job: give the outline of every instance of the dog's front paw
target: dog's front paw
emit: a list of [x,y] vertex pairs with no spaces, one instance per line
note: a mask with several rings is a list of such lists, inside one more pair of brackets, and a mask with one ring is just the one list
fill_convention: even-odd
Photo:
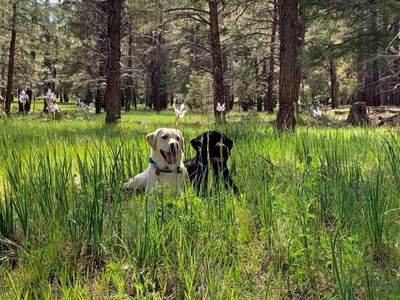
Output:
[[133,178],[130,178],[128,181],[123,184],[122,189],[122,190],[126,191],[131,190],[134,188],[134,182]]

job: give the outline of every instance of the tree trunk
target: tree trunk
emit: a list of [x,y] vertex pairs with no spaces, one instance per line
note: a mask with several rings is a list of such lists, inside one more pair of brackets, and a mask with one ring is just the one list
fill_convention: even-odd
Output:
[[17,10],[17,6],[16,2],[14,2],[12,8],[12,23],[11,36],[9,52],[8,68],[7,79],[6,95],[5,106],[5,111],[9,116],[11,109],[11,103],[13,99],[13,87],[14,65],[15,54],[16,40],[16,32]]
[[298,27],[298,0],[282,0],[279,5],[280,9],[280,36],[281,40],[280,47],[280,69],[279,92],[279,109],[277,117],[276,126],[278,130],[292,130],[295,128],[296,122],[294,111],[294,105],[297,101],[298,91],[296,93],[297,85],[297,67]]
[[379,68],[378,63],[376,59],[373,59],[375,60],[367,64],[367,74],[365,79],[364,94],[364,101],[366,102],[367,106],[380,106],[379,85],[378,83],[379,79]]
[[101,109],[104,96],[103,91],[102,91],[100,86],[98,86],[96,90],[95,105],[95,112],[96,114],[100,114],[101,113]]
[[132,89],[128,86],[126,86],[124,93],[126,97],[125,98],[126,102],[125,103],[125,111],[128,112],[129,112],[131,108],[132,98],[133,100],[132,93]]
[[[224,93],[226,109],[226,112],[230,111],[233,107],[233,103],[231,100],[232,95],[231,94],[231,86],[225,82],[224,85]],[[222,46],[222,58],[223,74],[225,74],[229,69],[229,64],[228,59],[229,55],[229,51],[228,47],[224,46],[223,48]]]
[[[4,98],[3,99],[5,99],[6,90],[2,83],[5,82],[6,78],[7,67],[5,63],[1,65],[0,76],[0,96]],[[6,46],[7,45],[3,44],[1,50],[1,55],[5,57],[6,55]],[[4,100],[3,101],[0,105],[1,106],[3,107],[4,103]]]
[[161,103],[160,99],[161,97],[160,92],[161,78],[160,53],[160,50],[159,41],[158,38],[156,42],[154,62],[153,63],[151,75],[151,100],[153,107],[154,111],[160,111],[161,109]]
[[[146,83],[146,92],[145,103],[146,107],[150,108],[151,109],[153,104],[152,95],[152,89],[151,78],[149,78],[145,81]],[[149,77],[151,77],[151,73],[150,72]]]
[[[44,16],[43,23],[41,26],[41,37],[45,42],[43,45],[44,50],[43,56],[43,60],[44,74],[43,81],[44,94],[45,96],[49,88],[54,94],[56,92],[55,87],[55,82],[53,78],[55,74],[53,68],[53,63],[50,56],[50,50],[49,46],[51,43],[51,35],[48,30],[51,26],[50,5],[50,0],[45,0],[44,5],[46,9],[46,12]],[[47,101],[43,101],[43,112],[48,112]]]
[[[258,92],[259,88],[258,87],[260,83],[259,80],[259,66],[257,56],[254,59],[255,70],[255,74],[257,90]],[[256,98],[257,112],[262,112],[263,102],[262,97],[259,95],[257,95]]]
[[269,113],[273,113],[274,109],[276,106],[276,101],[274,93],[275,79],[275,58],[276,38],[276,34],[278,23],[278,6],[277,1],[279,0],[274,0],[274,9],[272,27],[271,37],[270,44],[269,70],[267,81],[267,93],[264,99],[264,110]]
[[29,112],[30,110],[31,105],[33,97],[33,93],[31,89],[29,87],[26,91],[27,95],[28,95],[29,99],[25,105],[25,112]]
[[[305,34],[306,28],[302,21],[298,18],[297,33],[297,49],[296,70],[296,86],[295,93],[296,93],[295,97],[295,101],[296,105],[298,103],[299,95],[300,88],[302,79],[302,67],[299,60],[299,54],[301,51],[305,43]],[[302,15],[302,10],[300,5],[298,13],[298,17]]]
[[262,112],[263,103],[262,99],[263,101],[262,97],[258,96],[257,95],[256,101],[257,99],[257,112]]
[[[121,87],[120,94],[120,103],[121,107],[124,107],[125,109],[126,99],[125,90],[126,89],[122,88]],[[120,83],[120,86],[122,87],[122,83]]]
[[[390,92],[389,92],[392,105],[399,105],[400,103],[400,93],[398,88],[394,89],[400,81],[400,57],[395,57],[393,61],[389,88]],[[396,35],[400,33],[400,16],[396,16],[393,23],[393,30]],[[400,42],[399,38],[394,41],[394,45],[395,49],[399,54],[400,52]]]
[[91,90],[89,84],[87,87],[86,97],[84,101],[87,105],[88,105],[93,102],[93,94]]
[[106,29],[106,25],[104,20],[107,13],[107,3],[100,1],[96,4],[98,9],[97,19],[101,29],[97,38],[97,50],[100,54],[98,60],[99,60],[98,75],[95,100],[95,114],[101,114],[101,109],[104,104],[104,91],[103,87],[105,72],[105,61],[104,56],[108,52],[107,45],[106,35],[105,33]]
[[[370,42],[368,46],[368,50],[369,54],[372,58],[372,60],[367,62],[366,65],[367,70],[366,74],[364,91],[365,99],[367,106],[380,106],[379,85],[379,66],[378,61],[375,56],[378,54],[378,43],[374,42]],[[375,35],[380,34],[378,27],[378,21],[377,23],[378,14],[375,8],[371,6],[372,10],[369,17],[369,34]],[[370,0],[370,4],[372,5],[373,1]]]
[[64,100],[67,104],[69,101],[68,90],[66,89],[64,89]]
[[210,31],[211,51],[213,66],[213,82],[214,112],[215,118],[217,123],[223,121],[225,117],[225,112],[221,113],[222,112],[217,111],[217,104],[220,103],[221,105],[225,104],[224,89],[223,69],[221,47],[220,40],[218,8],[218,0],[208,0],[209,9],[210,17]]
[[165,73],[162,76],[161,84],[162,82],[161,88],[160,101],[160,105],[161,109],[166,109],[168,105],[168,92],[166,84],[166,80],[164,79]]
[[337,72],[336,65],[332,58],[330,60],[330,90],[331,102],[331,106],[333,109],[337,107],[338,105],[338,89]]
[[137,108],[137,95],[134,88],[133,91],[133,104],[136,111]]
[[154,44],[150,53],[150,61],[147,66],[148,70],[148,78],[150,78],[146,81],[147,89],[147,99],[146,104],[151,108],[152,106],[155,111],[160,111],[167,106],[168,97],[167,92],[164,75],[165,67],[166,56],[165,52],[163,48],[163,39],[161,33],[154,32],[152,41]]
[[352,102],[361,102],[365,101],[364,98],[364,64],[362,52],[360,49],[356,49],[355,64],[355,68],[357,83],[357,90],[354,95],[354,101]]
[[130,111],[131,104],[133,103],[133,37],[132,30],[130,27],[129,31],[130,30],[128,38],[128,75],[126,93],[126,100],[125,111]]
[[19,100],[20,95],[21,91],[19,88],[17,91],[17,96],[18,100],[17,101],[18,107],[18,111],[19,113],[23,113],[24,111],[24,106]]
[[108,56],[106,68],[106,81],[107,79],[105,100],[106,108],[106,116],[105,123],[113,123],[121,118],[121,108],[119,96],[120,86],[120,76],[121,38],[122,0],[107,0],[107,10],[108,14],[107,21]]

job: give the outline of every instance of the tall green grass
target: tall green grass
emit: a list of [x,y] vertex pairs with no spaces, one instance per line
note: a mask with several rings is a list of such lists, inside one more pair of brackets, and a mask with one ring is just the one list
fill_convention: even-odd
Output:
[[[67,299],[112,298],[204,298],[208,299],[301,298],[341,298],[395,299],[398,295],[398,279],[400,231],[399,191],[399,134],[382,129],[340,129],[300,128],[294,133],[278,134],[259,119],[251,119],[217,127],[235,141],[230,163],[232,175],[241,192],[238,197],[222,188],[204,199],[198,198],[190,187],[177,198],[167,189],[153,195],[126,195],[120,190],[123,182],[145,168],[148,162],[149,148],[145,141],[144,134],[158,127],[173,127],[173,117],[167,114],[158,119],[145,114],[137,115],[133,113],[125,118],[133,121],[105,128],[95,116],[83,121],[65,120],[61,122],[26,119],[9,120],[0,133],[0,180],[0,274],[1,298],[63,298]],[[186,158],[194,155],[189,145],[190,138],[214,125],[185,122],[178,127],[184,132]],[[150,123],[145,127],[135,121],[147,118]]]

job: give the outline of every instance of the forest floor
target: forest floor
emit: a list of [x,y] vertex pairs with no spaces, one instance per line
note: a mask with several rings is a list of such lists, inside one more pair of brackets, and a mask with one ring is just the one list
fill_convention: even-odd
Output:
[[[210,117],[188,113],[177,125],[172,110],[157,114],[143,109],[124,114],[118,126],[104,126],[104,114],[96,116],[72,105],[60,105],[64,118],[58,122],[39,112],[0,120],[0,299],[94,299],[115,298],[278,299],[287,298],[310,299],[399,299],[400,288],[400,135],[397,129],[384,127],[352,128],[333,121],[347,115],[328,111],[322,126],[316,126],[310,116],[303,115],[301,124],[294,133],[277,134],[271,125],[275,117],[261,114],[235,112],[228,114],[228,125],[215,126]],[[127,196],[121,193],[122,182],[146,168],[149,154],[145,134],[159,127],[178,127],[185,137],[186,158],[194,156],[189,141],[200,132],[212,129],[222,131],[234,140],[230,166],[233,178],[241,191],[237,198],[229,192],[222,191],[205,200],[197,198],[191,189],[176,199],[167,193],[161,197]]]

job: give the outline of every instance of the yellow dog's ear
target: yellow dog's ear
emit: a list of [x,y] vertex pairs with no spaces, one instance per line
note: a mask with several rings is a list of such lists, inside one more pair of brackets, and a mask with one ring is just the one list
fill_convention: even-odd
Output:
[[157,137],[160,130],[158,129],[154,131],[148,134],[147,133],[146,139],[147,141],[153,149],[156,149],[157,141]]

